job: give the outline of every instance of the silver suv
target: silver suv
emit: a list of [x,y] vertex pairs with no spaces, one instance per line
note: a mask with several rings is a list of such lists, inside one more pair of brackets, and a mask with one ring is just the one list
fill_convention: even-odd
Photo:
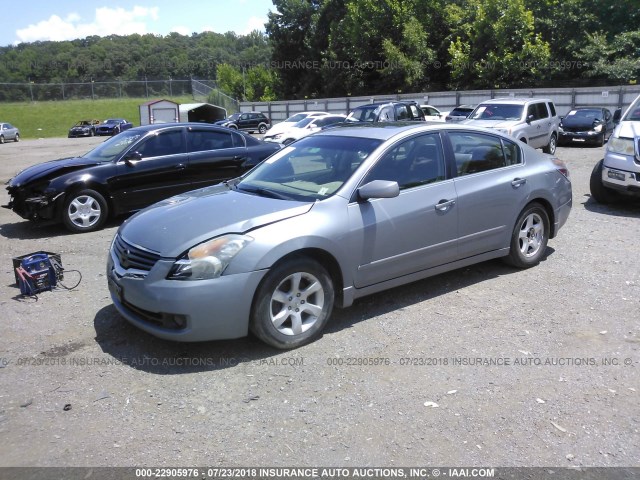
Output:
[[556,149],[560,119],[559,118],[552,100],[543,98],[514,98],[508,97],[489,100],[480,103],[462,124],[466,124],[496,129],[536,148],[541,148],[545,153],[554,154]]
[[600,203],[609,203],[618,199],[622,195],[640,197],[640,96],[638,96],[626,111],[608,141],[604,158],[597,163],[592,172],[590,182],[590,190],[593,198]]

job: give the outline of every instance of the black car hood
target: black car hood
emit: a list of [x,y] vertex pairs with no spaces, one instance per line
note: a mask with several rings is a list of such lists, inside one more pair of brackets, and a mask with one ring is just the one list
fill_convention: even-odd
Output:
[[10,180],[9,186],[14,187],[19,187],[34,181],[55,177],[70,172],[100,164],[100,162],[82,157],[70,157],[46,162],[31,166],[25,169],[19,173]]
[[602,120],[594,123],[594,120],[595,119],[581,116],[571,115],[572,116],[567,116],[561,120],[562,126],[575,128],[578,127],[590,128],[598,124],[598,123],[602,123]]

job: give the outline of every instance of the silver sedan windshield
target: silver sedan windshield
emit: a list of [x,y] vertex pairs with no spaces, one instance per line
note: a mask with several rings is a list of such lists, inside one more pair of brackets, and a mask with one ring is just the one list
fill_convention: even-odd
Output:
[[381,141],[375,139],[332,136],[311,136],[294,143],[266,160],[250,172],[236,186],[239,191],[276,198],[310,201],[321,200],[336,193],[364,160],[380,145]]

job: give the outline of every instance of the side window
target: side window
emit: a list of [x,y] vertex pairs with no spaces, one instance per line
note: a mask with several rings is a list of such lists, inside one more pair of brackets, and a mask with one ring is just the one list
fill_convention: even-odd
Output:
[[514,165],[522,163],[521,149],[519,147],[515,142],[508,141],[503,139],[502,142],[503,146],[503,150],[505,158],[505,165],[507,166]]
[[548,102],[547,104],[549,108],[550,113],[551,111],[551,116],[556,116],[556,111],[555,106],[553,102]]
[[[420,119],[421,117],[420,111],[419,111],[417,106],[413,105],[410,105],[411,114],[411,118],[416,119]],[[433,115],[435,115],[435,113],[430,113]],[[424,115],[423,113],[422,117]]]
[[547,118],[549,117],[549,113],[547,109],[547,104],[543,102],[536,104],[537,112],[537,119],[542,119]]
[[169,155],[183,153],[185,152],[185,147],[182,133],[182,130],[171,130],[173,131],[163,132],[153,136],[145,141],[137,150],[138,152],[142,154],[143,158]]
[[249,114],[245,113],[240,116],[240,120],[247,120],[249,118]]
[[193,130],[188,132],[189,143],[188,144],[188,151],[193,152],[215,150],[233,147],[233,141],[230,133],[210,130]]
[[516,144],[511,142],[505,141],[505,148],[503,151],[503,144],[500,138],[489,135],[461,132],[452,132],[448,135],[451,140],[455,154],[458,176],[462,176],[492,170],[516,163],[520,163],[520,151]]
[[410,119],[410,115],[408,109],[406,105],[396,105],[395,108],[396,114],[396,118],[398,121]]
[[380,112],[378,121],[382,122],[389,121],[393,121],[394,117],[393,112],[393,110],[391,106],[387,106],[382,108],[381,112]]
[[233,145],[233,147],[244,147],[246,146],[245,141],[245,136],[244,138],[241,134],[232,131],[231,134]]
[[445,179],[445,171],[444,160],[440,138],[438,134],[428,134],[410,139],[395,147],[384,155],[365,177],[364,183],[376,180],[383,180],[396,181],[402,190],[434,182]]
[[530,104],[527,108],[527,114],[526,118],[528,119],[532,117],[533,122],[534,121],[539,119],[538,114],[538,112],[535,104]]

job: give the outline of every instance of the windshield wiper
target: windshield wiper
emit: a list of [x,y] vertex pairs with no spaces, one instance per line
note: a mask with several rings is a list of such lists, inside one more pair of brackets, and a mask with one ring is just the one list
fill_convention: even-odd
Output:
[[236,190],[243,191],[252,194],[265,197],[284,200],[290,200],[293,198],[286,195],[275,191],[263,188],[256,187],[252,188],[245,186],[241,186],[235,185]]

